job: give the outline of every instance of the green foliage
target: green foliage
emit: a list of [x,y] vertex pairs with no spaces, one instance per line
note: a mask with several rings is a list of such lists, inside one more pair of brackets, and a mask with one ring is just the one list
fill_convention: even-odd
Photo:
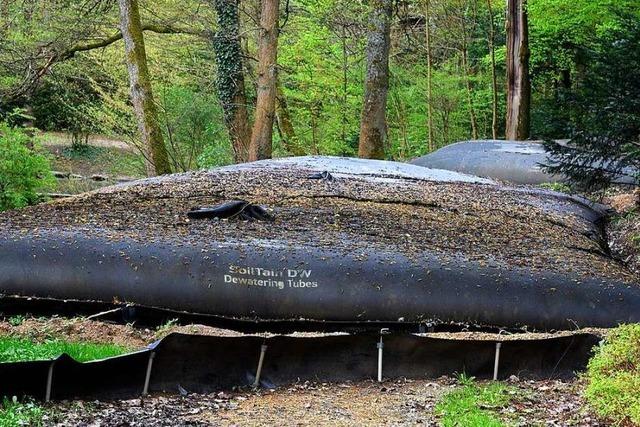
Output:
[[170,86],[160,88],[157,92],[160,108],[159,115],[173,170],[178,171],[186,171],[202,167],[217,166],[231,163],[233,160],[231,148],[224,124],[220,104],[214,94],[198,91],[192,88],[183,86]]
[[220,141],[213,141],[205,147],[200,155],[198,156],[197,163],[200,168],[210,168],[232,164],[233,162],[233,153],[227,140]]
[[589,189],[605,187],[619,177],[628,177],[637,180],[635,173],[640,167],[640,48],[640,22],[634,15],[618,15],[617,21],[609,23],[609,29],[594,39],[590,45],[589,62],[589,71],[585,76],[579,89],[568,97],[568,104],[574,112],[570,118],[568,128],[571,138],[570,144],[561,144],[550,141],[544,144],[554,157],[546,169],[550,172],[564,174]]
[[598,414],[609,419],[618,425],[630,422],[640,426],[640,324],[621,325],[609,333],[604,344],[597,348],[595,354],[589,363],[585,377],[587,381],[585,396],[588,402]]
[[79,362],[84,362],[119,355],[125,353],[127,349],[114,345],[74,342],[68,342],[56,339],[48,340],[44,342],[37,342],[27,339],[11,337],[0,337],[0,362],[10,362],[53,359],[63,354],[67,354]]
[[91,65],[80,61],[75,61],[71,63],[63,63],[56,69],[56,73],[45,80],[35,93],[32,99],[33,114],[36,118],[36,125],[39,129],[65,131],[71,134],[74,148],[82,149],[83,145],[86,145],[86,138],[89,134],[102,133],[106,129],[103,120],[103,101],[100,93],[109,85],[108,76],[101,75],[103,87],[98,87],[99,83],[93,79],[98,77],[98,73],[92,68],[88,70]]
[[566,193],[568,194],[572,193],[571,188],[570,186],[564,183],[556,182],[550,182],[548,183],[543,183],[539,185],[542,188],[547,189],[558,192]]
[[463,426],[468,427],[498,427],[503,425],[499,419],[490,412],[500,409],[509,403],[513,394],[510,389],[503,384],[494,382],[485,384],[478,384],[472,378],[462,375],[459,379],[461,386],[446,394],[436,406],[436,412],[440,418],[441,424],[445,427]]
[[26,319],[27,318],[23,315],[17,315],[13,316],[8,319],[8,323],[12,326],[18,326],[22,324]]
[[[572,121],[584,113],[571,100],[585,88],[585,80],[598,76],[598,67],[614,69],[625,64],[625,58],[602,57],[598,58],[593,56],[593,52],[600,40],[608,39],[620,26],[620,16],[630,16],[637,20],[640,16],[640,3],[633,0],[606,0],[602,1],[580,0],[529,0],[528,5],[530,28],[531,71],[533,88],[532,121],[533,134],[541,138],[567,138],[573,125]],[[607,78],[605,84],[607,89],[615,90],[618,80]]]
[[279,76],[300,145],[310,154],[341,155],[351,156],[356,154],[363,92],[362,81],[365,66],[360,59],[364,48],[364,33],[359,29],[361,14],[365,14],[361,4],[337,0],[315,3],[311,2],[305,3],[305,13],[292,15],[287,24],[287,31],[281,33],[278,57],[285,71]]
[[155,335],[158,339],[162,338],[167,335],[177,326],[178,326],[178,320],[179,319],[175,318],[174,319],[170,319],[166,321],[161,325],[156,328],[156,333]]
[[43,418],[46,412],[44,408],[33,402],[28,400],[24,402],[20,402],[15,398],[11,399],[3,398],[2,402],[0,405],[0,427],[39,426],[45,425]]
[[33,138],[23,129],[11,127],[4,122],[0,122],[0,211],[8,209],[23,207],[38,201],[38,191],[43,190],[51,186],[53,181],[47,158],[43,155],[38,153],[35,148],[30,148],[28,144],[35,144]]
[[[120,41],[102,49],[79,52],[47,70],[33,92],[20,90],[51,56],[84,41],[102,40],[117,31],[118,13],[114,2],[26,2],[8,2],[9,19],[0,17],[0,29],[6,30],[0,46],[0,116],[16,107],[31,107],[38,128],[69,131],[79,143],[87,133],[98,133],[134,141],[138,140],[136,121],[129,100],[129,84]],[[144,34],[151,77],[173,166],[176,171],[227,164],[232,159],[229,139],[224,129],[224,114],[233,113],[237,77],[243,72],[250,116],[255,99],[257,25],[253,3],[242,4],[238,14],[238,0],[213,0],[209,3],[157,0],[151,9],[141,2],[142,22],[174,25],[198,34]],[[488,39],[490,17],[486,2],[447,0],[431,2],[433,98],[427,101],[427,74],[424,32],[424,2],[401,2],[395,12],[390,63],[391,74],[387,110],[388,138],[385,150],[388,158],[404,160],[427,152],[427,102],[432,104],[435,148],[471,137],[471,107],[476,116],[479,139],[492,137],[492,74]],[[365,67],[364,54],[367,26],[367,3],[344,0],[292,0],[286,20],[283,10],[278,52],[279,78],[297,139],[305,154],[348,155],[357,154]],[[537,138],[568,138],[580,116],[586,116],[576,99],[587,94],[589,77],[600,75],[600,68],[631,62],[622,57],[592,56],[600,41],[630,34],[617,17],[623,14],[640,17],[640,4],[635,0],[528,0],[532,83],[532,137]],[[505,60],[504,3],[492,2],[498,97],[498,137],[503,136],[505,108]],[[605,71],[601,83],[604,93],[615,91],[619,78]],[[290,155],[274,131],[274,155]],[[462,51],[468,52],[468,73],[462,63]],[[467,93],[467,79],[472,91]]]

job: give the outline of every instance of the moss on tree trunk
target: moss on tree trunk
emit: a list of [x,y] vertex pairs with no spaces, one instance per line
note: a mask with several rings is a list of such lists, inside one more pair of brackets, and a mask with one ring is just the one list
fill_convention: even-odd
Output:
[[278,32],[279,0],[262,0],[260,26],[259,49],[258,54],[259,58],[256,109],[249,154],[249,161],[271,158],[272,154],[272,143],[273,125],[275,113],[277,72],[277,50]]
[[383,159],[385,155],[384,150],[387,132],[386,119],[386,106],[389,80],[390,19],[391,21],[392,0],[372,0],[371,5],[371,12],[369,20],[369,27],[366,50],[367,68],[365,79],[364,97],[361,120],[358,156],[362,158]]
[[121,30],[125,46],[125,60],[127,65],[130,82],[131,97],[138,121],[138,125],[145,152],[145,156],[147,160],[147,172],[149,176],[171,173],[171,169],[165,144],[158,120],[157,108],[153,98],[151,83],[148,68],[142,28],[137,0],[118,0],[120,15]]

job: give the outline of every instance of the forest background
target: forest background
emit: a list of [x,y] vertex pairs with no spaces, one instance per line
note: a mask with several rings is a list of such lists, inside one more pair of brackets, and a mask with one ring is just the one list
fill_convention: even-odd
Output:
[[[393,3],[390,21],[389,77],[384,158],[396,160],[407,160],[460,140],[505,137],[506,97],[506,4],[492,0],[399,0]],[[0,21],[0,118],[10,125],[67,132],[79,148],[90,133],[125,140],[144,151],[131,99],[123,39],[115,37],[121,24],[118,2],[97,0],[35,1],[3,0]],[[313,154],[357,156],[367,63],[366,49],[373,1],[325,0],[292,0],[279,2],[277,56],[277,92],[273,132],[273,156]],[[222,106],[225,93],[224,83],[229,71],[221,67],[220,34],[220,1],[140,0],[139,5],[147,59],[159,125],[173,172],[233,163],[234,152]],[[640,16],[640,3],[635,0],[529,0],[525,5],[528,16],[529,75],[531,82],[530,139],[567,138],[581,110],[576,103],[589,73],[616,59],[602,55],[598,47],[613,33],[628,31],[623,20]],[[261,1],[243,0],[236,3],[248,118],[253,121],[258,87]],[[604,85],[617,86],[617,81],[607,81]]]

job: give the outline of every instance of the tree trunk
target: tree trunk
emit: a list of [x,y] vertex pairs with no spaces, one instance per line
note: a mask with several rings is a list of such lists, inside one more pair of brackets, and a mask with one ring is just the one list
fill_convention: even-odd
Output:
[[272,154],[272,145],[273,123],[275,114],[277,69],[277,50],[278,32],[279,0],[262,0],[262,5],[260,23],[260,33],[258,51],[258,75],[256,109],[249,154],[249,161],[271,158]]
[[284,146],[287,151],[295,156],[303,156],[306,154],[302,148],[296,135],[288,108],[285,96],[279,84],[277,85],[276,106],[276,120],[278,128],[280,132],[282,141]]
[[147,159],[147,172],[149,176],[171,173],[169,159],[158,120],[156,105],[153,98],[151,83],[147,63],[144,41],[137,0],[118,0],[120,15],[121,30],[125,46],[125,59],[129,73],[131,97],[138,121],[138,125]]
[[312,104],[310,106],[311,129],[312,131],[312,146],[313,154],[318,156],[319,152],[318,146],[317,129],[317,122],[319,111],[318,105]]
[[433,117],[432,94],[432,60],[431,37],[431,25],[430,0],[426,0],[425,5],[425,37],[427,61],[427,115],[428,137],[427,136],[428,144],[428,151],[431,152],[434,150],[434,138]]
[[342,45],[342,91],[341,114],[341,139],[343,144],[348,144],[347,138],[348,118],[348,56],[347,41],[346,24],[342,23],[341,41]]
[[217,90],[223,111],[225,124],[228,130],[234,154],[234,162],[239,163],[247,161],[251,136],[250,131],[245,90],[245,86],[242,51],[241,52],[240,24],[238,12],[238,0],[213,0],[217,16],[218,29],[213,40],[217,66],[217,75],[216,82]]
[[492,135],[493,139],[497,139],[498,132],[497,129],[498,103],[498,95],[496,66],[495,53],[495,33],[494,20],[491,0],[487,0],[488,11],[489,15],[489,28],[488,41],[491,60],[492,82]]
[[386,108],[389,78],[390,25],[392,9],[392,0],[371,0],[372,10],[369,19],[369,28],[366,47],[367,69],[365,78],[364,99],[361,120],[359,146],[359,157],[364,158],[383,159],[387,131],[386,122]]
[[392,92],[391,97],[393,103],[395,108],[396,114],[396,119],[398,127],[399,136],[402,142],[400,150],[400,157],[405,158],[409,157],[411,155],[410,150],[408,138],[408,122],[407,118],[406,105],[400,100],[398,95]]
[[529,137],[530,127],[530,100],[531,90],[529,72],[528,20],[526,6],[526,0],[508,0],[506,25],[507,39],[507,110],[505,138],[515,140],[524,140]]

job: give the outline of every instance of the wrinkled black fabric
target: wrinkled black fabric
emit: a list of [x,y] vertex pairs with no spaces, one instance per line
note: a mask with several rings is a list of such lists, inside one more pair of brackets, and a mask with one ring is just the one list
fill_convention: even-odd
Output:
[[261,206],[255,205],[243,200],[233,200],[214,207],[200,207],[194,208],[187,213],[188,217],[196,219],[210,219],[214,218],[221,219],[227,219],[236,218],[244,220],[249,220],[272,221],[273,217]]

